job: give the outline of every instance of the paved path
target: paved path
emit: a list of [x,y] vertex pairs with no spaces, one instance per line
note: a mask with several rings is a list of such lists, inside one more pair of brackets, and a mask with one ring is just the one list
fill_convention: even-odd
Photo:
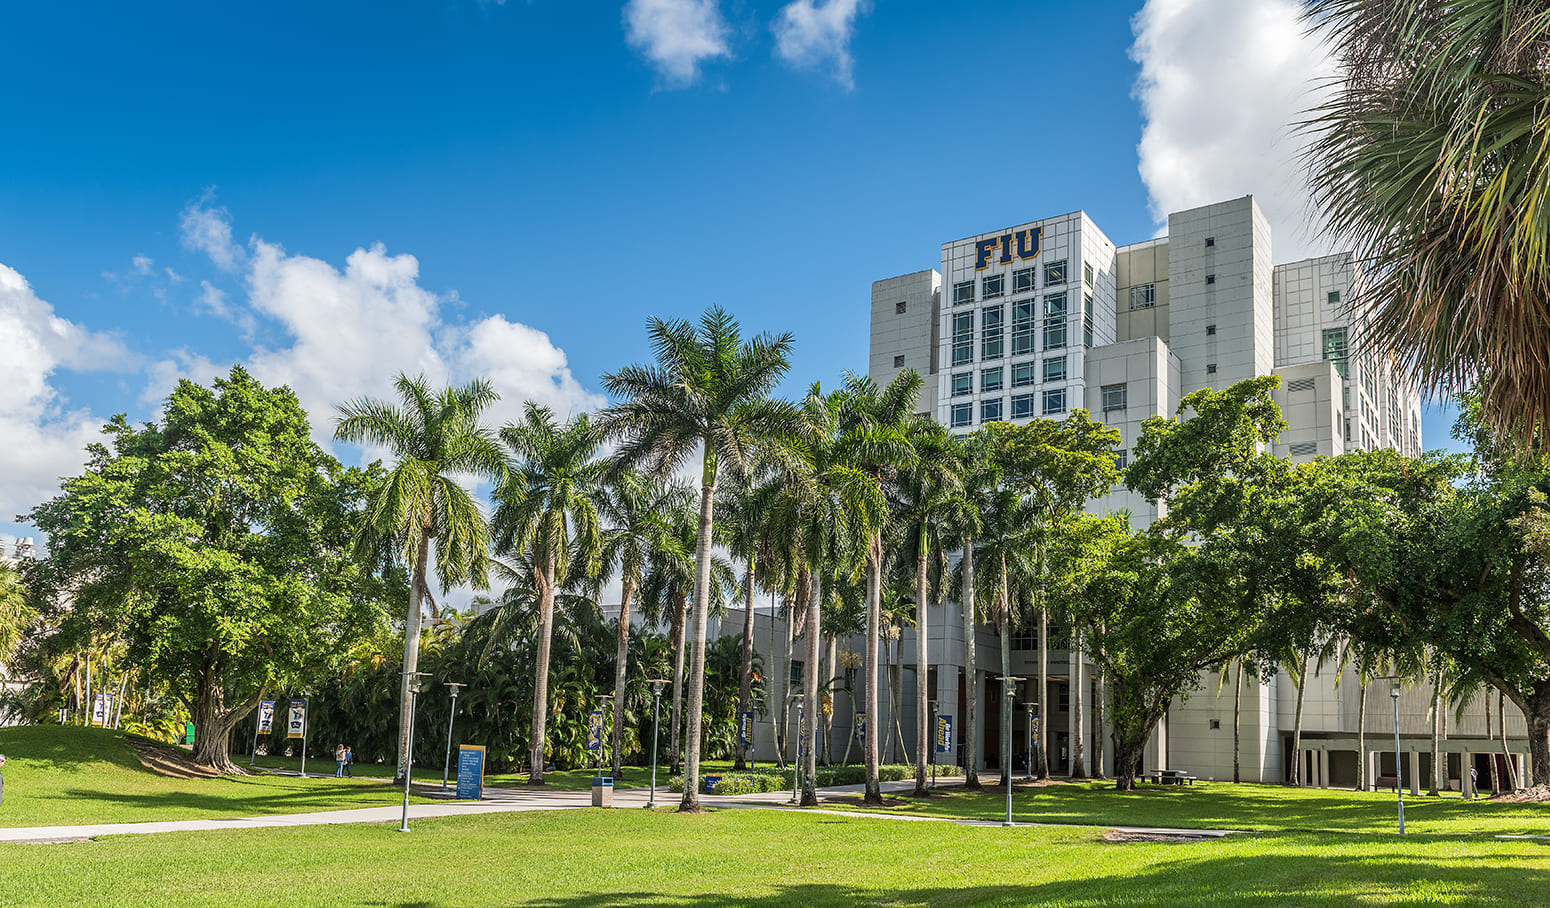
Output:
[[[238,818],[60,826],[0,828],[0,843],[55,842],[80,841],[103,835],[145,834],[165,832],[286,827],[335,824],[400,822],[403,810],[401,805]],[[410,804],[410,821],[421,818],[590,807],[591,791],[486,788],[484,800]],[[789,791],[732,796],[703,796],[702,804],[710,807],[785,810],[860,818],[918,822],[942,822],[968,826],[1001,827],[1000,822],[791,807]],[[1127,827],[1101,827],[1140,834],[1219,838],[1232,830],[1197,830]],[[613,805],[620,808],[640,808],[648,805],[649,789],[627,789],[614,792]],[[863,794],[863,784],[820,788],[821,799]],[[883,793],[907,791],[913,787],[913,781],[882,782]],[[679,797],[659,787],[656,802],[658,806],[672,806]],[[1017,823],[1016,826],[1057,825]]]

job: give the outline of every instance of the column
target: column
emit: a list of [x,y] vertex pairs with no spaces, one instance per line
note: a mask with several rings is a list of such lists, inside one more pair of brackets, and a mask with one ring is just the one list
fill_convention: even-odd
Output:
[[1327,750],[1321,749],[1318,751],[1319,759],[1319,787],[1326,790],[1329,786],[1329,754]]
[[1414,796],[1419,796],[1421,791],[1420,782],[1420,757],[1419,752],[1412,750],[1409,754],[1409,762],[1408,773],[1410,788],[1410,793]]
[[1475,785],[1471,779],[1471,770],[1473,766],[1473,753],[1466,751],[1462,754],[1461,769],[1461,795],[1466,798],[1474,798],[1476,794]]

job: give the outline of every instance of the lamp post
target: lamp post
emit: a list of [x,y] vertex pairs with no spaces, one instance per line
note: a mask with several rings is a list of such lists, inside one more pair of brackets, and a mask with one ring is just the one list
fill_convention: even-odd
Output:
[[450,753],[452,741],[453,725],[457,711],[457,700],[461,688],[468,685],[454,682],[444,682],[445,686],[449,689],[451,697],[451,706],[448,726],[446,752],[442,785],[442,791],[446,791],[448,786],[448,779],[450,764]]
[[799,778],[803,749],[802,731],[804,694],[798,693],[793,696],[792,700],[798,711],[798,728],[796,736],[796,756],[793,762],[793,782],[792,797],[789,803],[793,805],[800,805],[799,787]]
[[607,724],[610,713],[609,704],[614,696],[610,694],[599,696],[599,707],[603,715],[598,745],[598,765],[596,777],[602,777],[603,763],[608,740],[607,729]]
[[1405,835],[1403,792],[1402,760],[1400,750],[1400,739],[1398,721],[1398,709],[1402,679],[1398,676],[1387,676],[1386,679],[1390,681],[1390,694],[1393,706],[1394,737],[1395,741],[1396,791],[1398,806],[1398,831],[1400,835]]
[[1012,826],[1012,777],[1011,768],[1012,742],[1011,734],[1012,718],[1012,706],[1016,683],[1026,679],[1015,676],[998,676],[1004,683],[1004,713],[1005,731],[1003,735],[1004,747],[1003,764],[1007,781],[1006,798],[1006,816],[1002,826],[1007,827]]
[[406,672],[407,686],[410,698],[408,733],[408,746],[405,762],[404,792],[400,832],[409,832],[408,813],[412,772],[412,757],[415,711],[417,695],[420,691],[420,678],[428,674],[421,672]]
[[646,809],[653,809],[654,805],[657,765],[657,754],[659,735],[659,720],[660,702],[665,686],[668,682],[664,679],[648,679],[648,683],[652,686],[654,700],[652,749],[651,762],[651,784],[650,795]]

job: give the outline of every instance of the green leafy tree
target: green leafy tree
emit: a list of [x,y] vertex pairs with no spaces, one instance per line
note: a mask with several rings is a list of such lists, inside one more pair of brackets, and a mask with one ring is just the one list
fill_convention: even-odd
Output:
[[343,469],[311,441],[306,415],[290,390],[265,388],[239,367],[209,389],[183,380],[167,399],[162,420],[136,428],[119,415],[104,430],[112,445],[92,444],[85,474],[66,480],[59,496],[33,510],[29,519],[50,538],[49,557],[38,565],[40,590],[47,601],[73,600],[72,619],[111,632],[124,643],[126,660],[172,692],[191,714],[196,730],[195,761],[221,772],[237,772],[229,757],[229,731],[270,688],[299,681],[309,665],[348,642],[358,624],[380,611],[380,604],[365,595],[350,555],[351,538],[365,501],[379,493],[385,478],[378,472]]
[[523,421],[502,427],[500,438],[510,454],[501,484],[496,488],[493,522],[496,550],[501,554],[527,557],[532,587],[537,594],[538,636],[535,658],[530,747],[530,785],[544,784],[546,728],[549,707],[550,655],[554,626],[554,606],[558,587],[573,575],[596,574],[602,543],[596,502],[607,463],[596,455],[603,438],[587,414],[578,414],[566,422],[558,422],[550,409],[527,401]]
[[9,563],[0,562],[0,666],[9,665],[27,629],[37,617],[37,611],[29,604],[27,591],[20,571]]
[[745,341],[733,316],[716,306],[701,316],[698,326],[682,320],[649,319],[648,331],[656,358],[655,365],[632,365],[602,377],[606,390],[619,401],[605,416],[609,433],[622,439],[617,457],[627,465],[644,464],[657,479],[668,477],[697,453],[700,457],[701,497],[695,560],[693,659],[690,668],[685,782],[681,810],[698,810],[701,719],[704,695],[705,633],[709,607],[715,486],[722,466],[737,474],[746,473],[758,445],[776,441],[790,433],[794,415],[789,405],[769,397],[786,372],[792,337],[761,335]]
[[356,536],[357,559],[369,564],[389,550],[409,567],[410,581],[399,704],[398,776],[401,780],[410,757],[411,674],[418,671],[419,640],[426,599],[435,607],[428,580],[433,546],[436,575],[444,591],[466,582],[481,590],[488,585],[485,564],[490,538],[488,521],[471,493],[459,481],[460,476],[497,479],[503,469],[499,451],[489,430],[479,423],[482,413],[499,398],[487,380],[433,392],[423,376],[411,379],[401,373],[394,382],[400,405],[364,398],[340,407],[335,432],[336,440],[385,447],[396,461],[382,486],[374,494]]

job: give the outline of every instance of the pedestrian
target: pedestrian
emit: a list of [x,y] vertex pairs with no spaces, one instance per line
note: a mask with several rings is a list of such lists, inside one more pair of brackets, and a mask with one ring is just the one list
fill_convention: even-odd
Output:
[[351,747],[345,745],[344,754],[344,775],[348,778],[353,778],[351,767],[353,763],[353,751]]
[[6,762],[6,758],[4,754],[0,754],[0,805],[3,805],[4,789],[3,769]]
[[335,777],[339,778],[344,776],[346,761],[345,754],[346,750],[343,744],[340,744],[335,747],[334,756],[336,763],[336,773]]
[[1478,791],[1478,772],[1476,768],[1472,766],[1469,771],[1470,783],[1470,795],[1471,799],[1476,798]]

